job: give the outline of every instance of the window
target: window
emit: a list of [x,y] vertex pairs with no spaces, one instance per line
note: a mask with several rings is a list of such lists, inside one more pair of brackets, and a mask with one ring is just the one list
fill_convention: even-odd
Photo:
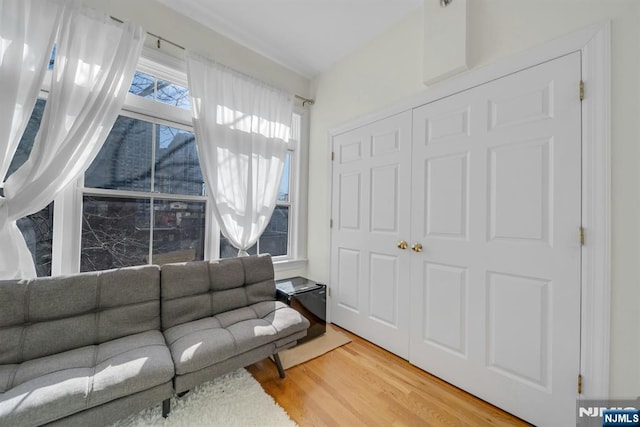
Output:
[[[255,245],[246,251],[250,254],[263,254],[267,253],[275,257],[292,258],[292,241],[290,232],[293,218],[293,209],[292,184],[296,181],[293,166],[297,150],[301,137],[301,125],[302,115],[295,112],[292,117],[290,148],[286,156],[280,188],[274,211],[269,223]],[[220,259],[237,256],[237,249],[233,247],[226,237],[220,234]]]
[[[183,62],[159,55],[156,51],[146,51],[140,62],[122,111],[97,157],[83,176],[57,196],[56,201],[39,212],[19,220],[18,225],[33,255],[38,275],[65,274],[133,265],[207,259],[236,255],[236,251],[218,234],[206,194],[191,122],[190,99]],[[305,219],[304,177],[306,145],[303,129],[307,114],[301,110],[294,113],[291,139],[276,207],[268,226],[251,253],[270,253],[278,260],[291,263],[304,255],[304,234],[299,231]],[[49,82],[47,77],[43,85],[41,94],[8,172],[7,177],[21,166],[28,158],[43,114]]]
[[206,203],[203,178],[200,170],[194,135],[190,130],[154,118],[123,114],[117,120],[100,152],[85,174],[84,181],[80,271],[89,271],[151,263],[160,264],[204,259],[204,236],[206,212]]
[[166,104],[189,110],[191,109],[189,92],[188,88],[169,81],[157,78],[149,74],[140,71],[136,71],[129,92],[141,97],[154,100]]
[[[16,222],[33,257],[37,276],[50,276],[52,271],[53,219],[54,207],[52,203],[40,211],[22,218]],[[7,174],[3,182],[27,161],[39,129],[46,102],[45,98],[41,98],[36,101],[34,109],[8,170]]]

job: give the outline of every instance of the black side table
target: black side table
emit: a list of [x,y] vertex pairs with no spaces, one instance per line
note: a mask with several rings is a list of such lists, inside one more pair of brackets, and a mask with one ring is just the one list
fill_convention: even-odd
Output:
[[317,283],[306,278],[298,276],[296,277],[276,281],[276,292],[278,300],[283,301],[298,311],[310,321],[310,325],[305,338],[298,340],[298,344],[302,343],[326,333],[326,285]]

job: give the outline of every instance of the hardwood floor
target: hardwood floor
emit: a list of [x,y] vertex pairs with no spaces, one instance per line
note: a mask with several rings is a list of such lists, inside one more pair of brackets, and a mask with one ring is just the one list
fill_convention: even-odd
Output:
[[315,359],[287,370],[285,380],[280,379],[274,364],[267,359],[247,368],[264,388],[287,412],[301,427],[312,426],[522,426],[529,425],[517,418],[411,365],[406,361],[348,332],[336,327],[351,338],[352,342]]

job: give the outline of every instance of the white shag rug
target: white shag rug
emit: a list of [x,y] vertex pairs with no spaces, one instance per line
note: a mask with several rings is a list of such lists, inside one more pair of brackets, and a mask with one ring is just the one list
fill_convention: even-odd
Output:
[[264,391],[259,383],[244,369],[240,369],[198,386],[182,398],[172,397],[171,402],[171,411],[167,419],[163,419],[160,405],[144,410],[112,425],[112,427],[147,427],[156,426],[171,427],[175,426],[193,427],[202,426],[247,427],[251,426],[270,427],[294,427],[298,425],[291,420],[286,412]]

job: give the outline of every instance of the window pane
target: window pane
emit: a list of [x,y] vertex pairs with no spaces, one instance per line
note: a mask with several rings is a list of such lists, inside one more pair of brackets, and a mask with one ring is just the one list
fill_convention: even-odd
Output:
[[101,150],[85,174],[85,186],[95,188],[132,190],[151,192],[152,133],[152,123],[124,116],[120,116],[116,121],[108,137]]
[[157,84],[157,101],[166,104],[189,110],[191,109],[189,92],[188,88],[166,81],[158,79]]
[[8,170],[4,181],[20,167],[25,163],[29,156],[37,133],[39,129],[46,102],[44,99],[37,99],[34,109],[23,134]]
[[191,110],[189,88],[164,80],[158,79],[154,76],[136,70],[129,91],[129,92],[148,99],[152,99],[165,104],[175,106],[187,110]]
[[[16,222],[30,251],[34,260],[36,272],[39,277],[51,275],[52,246],[53,226],[53,202],[40,211],[22,218]],[[36,135],[39,129],[46,102],[44,99],[38,99],[15,153],[6,175],[5,180],[24,164],[30,155]]]
[[290,170],[291,156],[291,152],[286,154],[285,162],[278,197],[277,201],[289,201],[289,185],[291,174]]
[[153,76],[137,71],[136,72],[133,78],[132,83],[130,87],[129,92],[147,99],[154,99],[155,91],[155,79]]
[[287,255],[288,251],[289,210],[289,206],[276,206],[270,221],[267,227],[259,240],[259,251],[261,254],[268,253],[275,256]]
[[[232,258],[237,256],[238,250],[231,244],[227,238],[222,235],[222,232],[220,235],[220,258]],[[247,252],[251,255],[257,255],[257,244],[254,244]]]
[[191,261],[204,259],[205,202],[154,201],[154,216],[153,249],[152,263],[161,265],[166,263]]
[[157,124],[156,141],[155,192],[173,194],[204,195],[204,183],[200,167],[194,134],[188,131]]
[[39,277],[51,275],[52,245],[54,204],[52,203],[37,213],[21,218],[16,222],[34,259],[37,275]]
[[54,66],[56,54],[56,46],[54,43],[52,50],[48,66],[48,70],[52,70]]
[[118,267],[147,264],[149,253],[150,219],[150,201],[143,199],[85,196],[83,200],[83,217],[81,251],[81,271],[90,271],[103,270]]

